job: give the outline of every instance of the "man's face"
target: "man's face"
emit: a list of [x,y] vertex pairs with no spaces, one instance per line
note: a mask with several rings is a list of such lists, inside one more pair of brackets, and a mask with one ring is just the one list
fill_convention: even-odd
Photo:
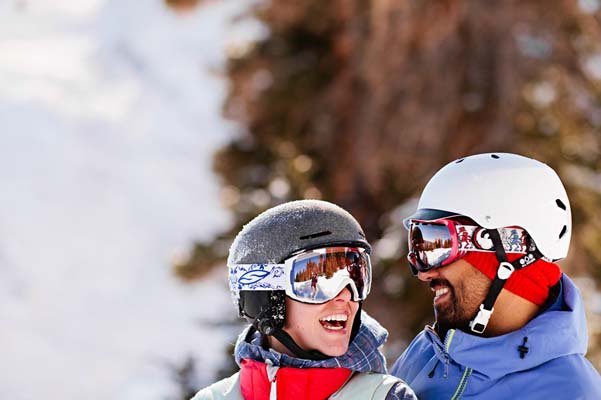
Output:
[[328,356],[339,356],[345,354],[349,345],[353,322],[359,306],[358,302],[351,301],[351,292],[346,287],[333,299],[323,304],[305,304],[286,297],[286,320],[284,329],[303,350],[317,350]]
[[433,303],[437,325],[444,332],[452,328],[467,330],[470,322],[475,316],[489,289],[491,282],[485,275],[466,261],[461,259],[443,267],[435,268],[426,272],[418,272],[418,279],[427,282],[434,293]]

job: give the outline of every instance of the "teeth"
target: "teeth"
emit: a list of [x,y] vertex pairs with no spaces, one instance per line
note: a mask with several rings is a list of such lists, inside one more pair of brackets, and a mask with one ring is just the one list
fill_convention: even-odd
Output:
[[450,290],[446,287],[442,287],[444,288],[440,288],[435,291],[435,297],[438,297],[443,295],[447,293]]
[[335,315],[331,315],[321,318],[320,321],[347,321],[348,317],[347,315],[343,314],[333,314]]
[[331,330],[341,330],[344,328],[341,326],[324,326],[324,328]]

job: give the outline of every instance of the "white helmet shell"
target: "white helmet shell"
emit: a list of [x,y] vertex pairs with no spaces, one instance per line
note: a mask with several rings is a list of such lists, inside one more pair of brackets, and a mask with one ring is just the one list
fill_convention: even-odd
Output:
[[450,215],[461,215],[469,217],[481,226],[490,229],[512,226],[519,226],[528,232],[536,244],[540,252],[548,259],[555,260],[565,258],[567,254],[572,230],[570,205],[565,188],[555,171],[547,165],[536,160],[515,154],[503,153],[488,153],[466,157],[449,163],[435,174],[427,184],[419,200],[417,213],[407,219],[433,219],[438,211],[443,211]]

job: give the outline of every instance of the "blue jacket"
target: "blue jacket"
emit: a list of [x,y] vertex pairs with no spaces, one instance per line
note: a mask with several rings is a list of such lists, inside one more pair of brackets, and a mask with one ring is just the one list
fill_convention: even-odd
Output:
[[[420,400],[437,399],[526,399],[530,400],[571,399],[601,400],[601,378],[599,374],[584,356],[588,340],[584,311],[579,291],[571,280],[564,274],[561,280],[561,288],[558,298],[551,306],[520,329],[498,337],[484,338],[453,329],[448,332],[443,343],[431,327],[426,327],[413,341],[393,366],[391,374],[401,378],[409,384]],[[528,352],[521,359],[518,347],[523,344],[526,336]]]

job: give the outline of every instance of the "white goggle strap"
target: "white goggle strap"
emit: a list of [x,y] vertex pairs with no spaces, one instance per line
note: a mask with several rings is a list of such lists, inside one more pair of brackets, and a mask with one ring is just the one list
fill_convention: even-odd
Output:
[[229,284],[230,290],[238,300],[240,290],[251,290],[255,291],[262,290],[268,291],[281,290],[286,290],[288,282],[288,274],[286,270],[286,264],[237,264],[228,266],[229,274]]

